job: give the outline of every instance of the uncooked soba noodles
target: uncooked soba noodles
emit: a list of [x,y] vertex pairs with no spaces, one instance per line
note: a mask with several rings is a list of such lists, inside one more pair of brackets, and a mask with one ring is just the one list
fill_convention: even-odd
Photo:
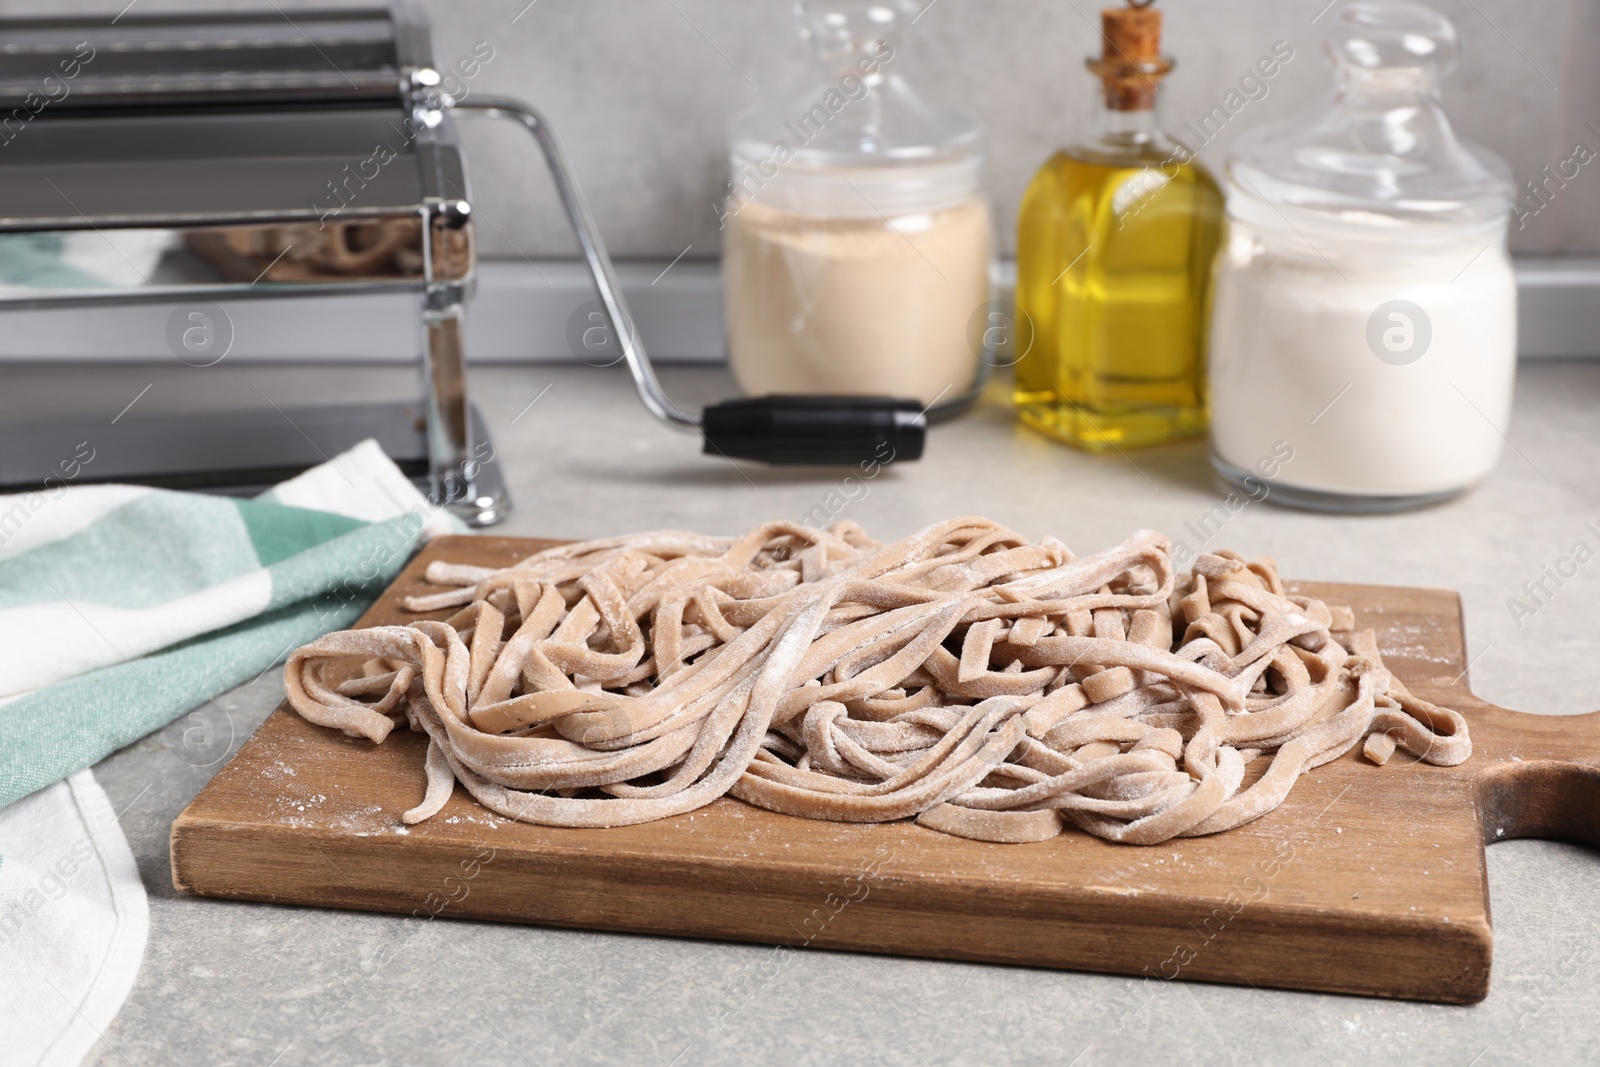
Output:
[[[693,811],[726,795],[766,809],[814,819],[870,823],[911,818],[935,830],[988,841],[1046,840],[1068,824],[1111,841],[1140,844],[1231,830],[1276,808],[1301,774],[1360,745],[1380,765],[1398,748],[1434,764],[1460,764],[1472,751],[1464,718],[1413,696],[1384,666],[1371,631],[1355,631],[1351,611],[1287,593],[1271,561],[1208,553],[1178,576],[1165,537],[1144,530],[1107,552],[1078,559],[1053,537],[1034,543],[987,519],[962,517],[884,545],[848,522],[823,530],[777,521],[732,539],[669,530],[551,548],[501,570],[434,562],[425,579],[447,590],[405,601],[417,613],[459,608],[449,619],[331,633],[292,654],[285,672],[290,703],[307,720],[380,742],[400,723],[428,734],[425,798],[402,818],[414,824],[440,811],[458,781],[487,808],[517,820],[568,828],[637,824]],[[1246,774],[1255,759],[1268,759],[1264,774]]]

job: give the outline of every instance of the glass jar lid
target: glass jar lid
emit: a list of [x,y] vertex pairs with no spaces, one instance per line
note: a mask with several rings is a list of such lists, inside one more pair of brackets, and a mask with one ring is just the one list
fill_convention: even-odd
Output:
[[1430,7],[1406,0],[1353,0],[1334,11],[1323,28],[1324,48],[1337,68],[1334,91],[1311,113],[1242,138],[1228,168],[1235,186],[1275,205],[1339,214],[1347,222],[1488,222],[1508,214],[1512,188],[1509,170],[1501,159],[1458,138],[1442,106],[1438,83],[1459,57],[1458,37],[1450,20]]
[[816,214],[871,215],[936,209],[975,196],[980,184],[981,136],[978,124],[959,112],[928,101],[912,88],[897,66],[903,60],[894,36],[921,12],[916,0],[801,0],[794,5],[802,36],[813,48],[810,74],[799,87],[771,94],[735,119],[732,132],[733,193],[779,207]]

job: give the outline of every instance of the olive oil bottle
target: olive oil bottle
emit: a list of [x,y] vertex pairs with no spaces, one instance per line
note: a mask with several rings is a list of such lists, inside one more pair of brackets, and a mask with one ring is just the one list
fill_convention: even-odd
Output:
[[1019,221],[1016,298],[1020,321],[1032,323],[1032,348],[1016,363],[1014,399],[1023,423],[1091,452],[1145,445],[1201,434],[1206,428],[1205,352],[1211,264],[1218,247],[1222,223],[1222,192],[1189,148],[1162,133],[1157,123],[1159,86],[1173,64],[1160,55],[1160,12],[1145,5],[1102,11],[1104,53],[1087,64],[1100,80],[1098,130],[1090,143],[1059,150],[1037,173],[1023,199]]

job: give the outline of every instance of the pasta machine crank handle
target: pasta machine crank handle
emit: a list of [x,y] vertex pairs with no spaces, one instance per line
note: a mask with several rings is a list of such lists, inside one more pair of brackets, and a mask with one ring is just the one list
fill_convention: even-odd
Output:
[[913,401],[876,397],[772,396],[738,399],[708,407],[700,417],[684,411],[665,396],[649,356],[635,330],[622,290],[589,208],[575,180],[565,153],[544,117],[532,107],[513,98],[475,94],[467,99],[447,102],[453,110],[468,110],[519,122],[537,141],[592,275],[606,315],[622,347],[625,360],[640,399],[650,414],[680,429],[702,432],[705,453],[791,465],[837,465],[917,459],[922,453],[926,430],[925,412]]

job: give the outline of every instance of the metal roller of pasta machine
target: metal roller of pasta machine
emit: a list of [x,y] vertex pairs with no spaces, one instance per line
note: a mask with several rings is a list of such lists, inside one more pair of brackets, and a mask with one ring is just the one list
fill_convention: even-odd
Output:
[[[510,507],[494,450],[465,390],[463,320],[475,279],[475,243],[465,164],[450,116],[469,112],[515,120],[537,139],[582,251],[640,397],[656,418],[703,434],[705,452],[777,463],[851,463],[884,453],[914,460],[922,450],[925,422],[916,403],[877,398],[769,397],[734,400],[690,414],[668,399],[637,336],[608,256],[561,147],[539,113],[515,99],[458,93],[433,64],[427,22],[410,6],[368,9],[162,14],[0,20],[0,376],[0,490],[106,479],[232,491],[269,484],[370,436],[471,525],[496,523]],[[355,403],[335,403],[299,378],[292,398],[262,386],[259,356],[286,356],[357,383]],[[374,401],[362,370],[398,352],[420,359],[422,386]],[[139,380],[125,369],[160,356],[171,380],[138,407],[149,386],[108,421]],[[115,380],[128,388],[72,412],[63,397],[99,396]],[[269,334],[281,351],[258,349]],[[164,407],[163,392],[188,400]]]

